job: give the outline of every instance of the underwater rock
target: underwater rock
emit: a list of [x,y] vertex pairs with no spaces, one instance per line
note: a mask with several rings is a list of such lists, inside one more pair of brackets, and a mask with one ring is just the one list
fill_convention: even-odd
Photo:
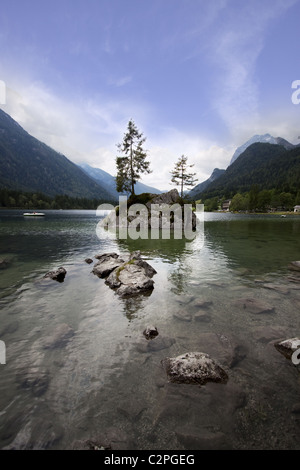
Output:
[[226,383],[228,379],[228,376],[224,369],[220,366],[207,354],[200,352],[190,352],[178,356],[174,358],[166,358],[161,362],[166,371],[170,382],[184,384],[196,384],[203,385],[208,382]]
[[253,298],[242,298],[237,300],[234,304],[244,310],[251,313],[258,314],[266,313],[270,313],[274,312],[275,308],[270,305],[266,302]]

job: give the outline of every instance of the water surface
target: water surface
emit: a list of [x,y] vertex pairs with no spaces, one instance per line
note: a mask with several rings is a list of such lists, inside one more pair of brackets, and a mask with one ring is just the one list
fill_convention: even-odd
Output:
[[[297,368],[274,349],[274,341],[300,335],[300,284],[288,267],[290,261],[300,259],[300,218],[291,214],[284,219],[274,215],[205,214],[204,246],[197,240],[100,240],[95,232],[98,220],[94,211],[46,211],[46,217],[28,220],[22,216],[22,211],[1,211],[0,216],[0,258],[8,260],[8,266],[0,270],[0,339],[6,343],[6,365],[0,365],[0,448],[68,449],[80,447],[85,440],[94,439],[115,449],[185,449],[220,448],[299,449],[300,376]],[[154,290],[151,295],[122,300],[100,279],[92,274],[92,266],[84,262],[85,258],[106,252],[128,253],[140,249],[142,255],[156,270]],[[229,378],[227,384],[181,385],[169,383],[161,364],[162,359],[190,351],[207,352],[227,370]],[[68,325],[75,333],[68,341],[52,349],[44,349],[55,328],[60,328],[62,324]],[[257,314],[241,307],[240,299],[257,299],[273,307],[272,312]],[[67,275],[63,283],[42,280],[45,273],[61,266],[66,267]],[[148,325],[155,325],[160,333],[156,339],[147,342],[142,333]],[[202,301],[208,302],[206,309],[198,308]]]

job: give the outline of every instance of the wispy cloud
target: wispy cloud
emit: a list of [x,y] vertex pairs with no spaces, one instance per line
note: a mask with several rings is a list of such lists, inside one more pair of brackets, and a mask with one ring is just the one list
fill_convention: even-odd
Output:
[[230,3],[225,22],[220,24],[210,43],[210,49],[211,61],[219,72],[215,76],[215,83],[216,97],[213,101],[214,107],[233,134],[245,126],[249,126],[249,121],[259,120],[260,104],[259,85],[255,75],[258,58],[264,47],[266,34],[271,21],[278,17],[299,0],[286,1],[278,0],[270,2],[253,1],[239,4],[240,8],[230,9]]
[[111,85],[118,87],[122,87],[127,84],[131,82],[132,80],[132,76],[128,75],[125,76],[117,78],[112,78],[108,79],[108,84]]

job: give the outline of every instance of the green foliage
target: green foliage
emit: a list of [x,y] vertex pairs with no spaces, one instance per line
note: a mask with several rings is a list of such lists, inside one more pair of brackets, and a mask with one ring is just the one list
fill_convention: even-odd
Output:
[[122,143],[117,144],[118,150],[123,155],[116,158],[117,173],[116,180],[116,191],[121,192],[125,191],[133,195],[135,194],[134,190],[134,186],[140,178],[141,173],[151,173],[150,168],[150,162],[146,161],[147,153],[143,148],[146,138],[143,137],[143,133],[139,132],[134,122],[131,119],[128,124],[127,132],[124,136]]
[[144,204],[144,205],[153,199],[153,197],[158,196],[148,193],[143,193],[138,195],[134,194],[133,194],[129,197],[127,202],[128,206],[129,207],[134,204]]
[[16,208],[33,210],[40,209],[95,209],[102,203],[106,202],[106,200],[101,199],[73,198],[67,195],[57,195],[53,198],[41,193],[24,193],[20,191],[5,189],[0,189],[0,207],[5,208]]
[[209,212],[213,211],[218,210],[219,206],[219,198],[217,197],[213,197],[215,198],[212,198],[204,200],[204,207],[205,211]]
[[250,191],[242,194],[240,193],[235,194],[231,201],[230,207],[230,211],[234,212],[239,211],[267,212],[276,210],[293,211],[295,205],[297,205],[297,197],[288,192],[280,192],[275,189],[257,191],[257,188],[252,188]]
[[230,211],[234,212],[237,211],[244,211],[248,210],[249,204],[249,195],[247,194],[243,195],[243,194],[238,193],[232,198],[230,206]]

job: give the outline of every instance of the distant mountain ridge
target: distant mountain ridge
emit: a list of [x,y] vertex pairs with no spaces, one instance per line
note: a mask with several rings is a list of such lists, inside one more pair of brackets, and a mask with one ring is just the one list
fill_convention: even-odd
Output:
[[226,171],[225,169],[221,169],[215,168],[209,178],[201,183],[195,186],[192,190],[187,193],[188,197],[193,198],[198,194],[204,191],[211,183],[217,179]]
[[[110,192],[113,197],[118,198],[120,194],[116,191],[116,187],[115,178],[110,174],[103,170],[99,168],[95,168],[85,163],[81,163],[77,165],[89,176],[99,183],[104,187],[106,191]],[[152,187],[146,185],[138,181],[135,186],[135,193],[138,195],[144,193],[161,194],[162,191]]]
[[245,192],[250,190],[252,185],[257,185],[262,189],[276,189],[279,191],[291,191],[295,193],[300,190],[300,146],[293,146],[289,151],[282,145],[266,143],[253,143],[234,161],[218,179],[209,184],[205,190],[195,195],[196,199],[205,198],[209,198],[217,196],[222,196],[229,197],[238,192]]
[[57,152],[31,135],[26,131],[12,118],[2,110],[0,108],[0,188],[11,189],[28,192],[40,192],[46,195],[51,196],[62,194],[74,197],[112,201],[112,195],[91,178],[76,165],[63,155]]
[[280,145],[284,147],[284,148],[288,150],[294,148],[294,145],[289,142],[286,140],[280,137],[274,137],[267,133],[268,134],[260,135],[256,135],[252,136],[249,140],[236,149],[234,153],[230,162],[230,166],[251,144],[256,143],[268,143],[276,145]]

